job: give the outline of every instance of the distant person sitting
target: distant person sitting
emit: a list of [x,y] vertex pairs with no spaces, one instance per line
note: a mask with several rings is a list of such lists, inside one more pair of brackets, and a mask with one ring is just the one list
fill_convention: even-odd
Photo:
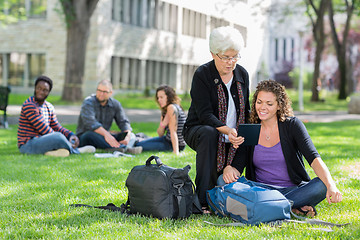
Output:
[[180,104],[180,98],[176,94],[175,90],[169,86],[165,85],[157,88],[156,93],[156,100],[160,107],[161,111],[161,116],[159,126],[157,132],[159,137],[150,138],[137,143],[136,146],[141,146],[143,149],[143,151],[171,151],[177,155],[185,148],[186,144],[183,137],[182,132],[184,124],[186,120],[186,116]]
[[[103,80],[99,82],[96,90],[96,94],[87,97],[82,104],[76,132],[80,140],[80,146],[91,145],[96,148],[103,149],[110,151],[119,151],[134,154],[138,154],[142,152],[142,147],[133,147],[137,136],[131,132],[132,130],[129,120],[120,102],[112,97],[112,86],[111,81]],[[122,139],[122,134],[111,133],[110,129],[114,119],[120,130],[127,133],[125,137]]]
[[81,148],[77,148],[79,144],[79,139],[74,133],[61,126],[56,117],[54,106],[46,100],[53,86],[52,80],[46,76],[39,76],[36,80],[35,85],[34,96],[29,97],[24,103],[22,107],[19,120],[18,135],[18,146],[21,153],[30,154],[43,154],[53,156],[69,156],[70,153],[91,153],[95,152],[95,148],[91,146],[85,146]]

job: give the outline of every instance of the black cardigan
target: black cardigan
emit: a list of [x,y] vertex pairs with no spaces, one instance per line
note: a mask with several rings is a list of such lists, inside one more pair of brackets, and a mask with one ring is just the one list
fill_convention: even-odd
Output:
[[[215,65],[214,60],[213,60],[199,67],[194,74],[190,93],[192,101],[189,110],[187,119],[185,124],[185,128],[198,125],[208,125],[216,128],[226,125],[219,120],[217,85],[222,83],[225,90],[227,88],[221,79]],[[249,77],[247,72],[241,65],[237,65],[233,72],[234,75],[232,85],[230,89],[235,105],[238,119],[240,112],[240,105],[237,91],[236,82],[240,82],[244,99],[245,107],[245,122],[249,117],[250,108],[249,97]],[[226,99],[228,99],[228,92],[224,91],[226,95]]]
[[[278,125],[279,131],[280,141],[286,164],[288,173],[291,180],[294,184],[298,185],[303,181],[307,182],[311,180],[305,169],[303,158],[303,155],[308,162],[310,166],[314,159],[320,156],[315,147],[304,125],[298,118],[294,117],[289,117],[283,122],[278,121]],[[255,181],[255,171],[253,163],[253,158],[254,146],[249,147],[249,156],[246,168],[246,177],[251,180]]]

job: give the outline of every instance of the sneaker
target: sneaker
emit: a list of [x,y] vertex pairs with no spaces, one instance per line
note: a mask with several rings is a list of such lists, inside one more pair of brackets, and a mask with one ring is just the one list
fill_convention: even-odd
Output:
[[128,148],[126,149],[126,153],[134,154],[138,154],[142,153],[143,147],[141,146],[135,146],[137,147]]
[[51,156],[62,157],[66,157],[70,155],[70,154],[69,150],[61,148],[61,149],[54,150],[46,152],[44,155]]
[[96,149],[95,147],[90,145],[88,145],[78,148],[78,151],[81,153],[95,153]]
[[125,153],[125,148],[108,148],[103,150],[106,152],[108,152],[112,153],[116,151],[120,152]]

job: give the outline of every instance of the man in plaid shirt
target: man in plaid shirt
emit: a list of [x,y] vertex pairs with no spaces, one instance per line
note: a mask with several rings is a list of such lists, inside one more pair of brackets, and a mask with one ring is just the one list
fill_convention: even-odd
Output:
[[85,146],[81,148],[77,148],[79,144],[79,139],[73,132],[61,126],[56,117],[54,106],[46,100],[53,86],[52,80],[46,76],[39,76],[35,82],[34,96],[30,96],[24,103],[22,107],[19,120],[18,135],[18,147],[21,153],[32,154],[43,154],[53,156],[67,156],[71,153],[75,153],[75,154],[87,152],[95,152],[95,148],[91,146]]

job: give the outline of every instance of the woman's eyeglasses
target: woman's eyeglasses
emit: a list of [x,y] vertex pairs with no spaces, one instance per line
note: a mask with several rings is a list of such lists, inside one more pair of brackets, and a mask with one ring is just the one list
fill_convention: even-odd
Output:
[[229,62],[229,61],[233,62],[237,62],[241,57],[240,54],[237,55],[233,57],[229,57],[225,56],[221,57],[217,54],[215,55],[219,57],[218,58],[224,62]]

